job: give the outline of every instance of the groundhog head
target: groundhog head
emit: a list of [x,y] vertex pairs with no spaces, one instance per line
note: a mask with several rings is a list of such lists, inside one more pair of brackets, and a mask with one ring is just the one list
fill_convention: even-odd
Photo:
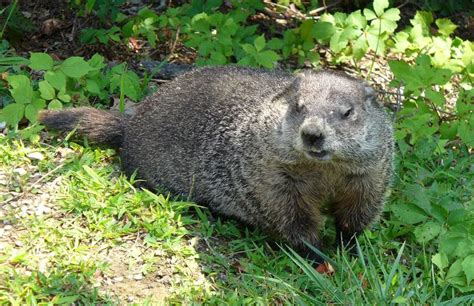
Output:
[[376,158],[377,152],[382,144],[382,135],[378,135],[385,132],[384,125],[388,125],[384,111],[375,98],[374,90],[363,82],[339,72],[323,71],[317,72],[307,71],[297,75],[293,83],[280,93],[276,99],[284,105],[284,114],[278,132],[288,155],[284,157],[296,162],[302,160],[316,162],[358,163],[367,161]]

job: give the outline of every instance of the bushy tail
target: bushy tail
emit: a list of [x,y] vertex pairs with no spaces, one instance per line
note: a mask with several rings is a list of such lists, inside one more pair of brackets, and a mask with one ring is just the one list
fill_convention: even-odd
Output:
[[40,123],[44,124],[48,128],[65,131],[71,131],[75,129],[78,134],[86,136],[92,142],[98,144],[103,144],[118,148],[122,144],[124,128],[124,123],[125,117],[117,112],[100,110],[87,107],[81,107],[81,108],[61,110],[59,111],[44,111],[40,112],[38,119]]

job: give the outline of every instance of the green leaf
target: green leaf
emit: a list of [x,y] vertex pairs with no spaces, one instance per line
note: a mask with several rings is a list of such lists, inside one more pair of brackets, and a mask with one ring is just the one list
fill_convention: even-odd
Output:
[[72,304],[80,298],[80,296],[79,295],[61,296],[59,295],[55,297],[54,304]]
[[445,99],[443,94],[437,91],[432,90],[431,88],[427,88],[425,92],[426,97],[433,102],[436,106],[443,107],[444,107],[445,103]]
[[408,39],[409,38],[409,34],[405,32],[397,32],[393,38],[393,39],[395,43],[395,47],[394,49],[395,51],[400,53],[404,53],[406,49],[408,49],[411,45],[411,44]]
[[255,55],[257,52],[254,46],[253,46],[249,44],[242,44],[241,46],[244,51],[248,54]]
[[406,62],[402,61],[389,61],[389,66],[397,79],[403,81],[408,90],[413,91],[419,88],[425,86],[420,78]]
[[16,103],[12,103],[4,107],[1,111],[1,120],[5,121],[8,125],[13,127],[16,126],[23,117],[25,108],[25,104]]
[[367,20],[372,20],[377,19],[377,15],[371,10],[366,8],[366,9],[363,10],[364,16],[365,16]]
[[451,68],[449,66],[451,58],[452,40],[448,37],[434,37],[430,48],[430,52],[435,54],[431,56],[432,62],[435,66],[439,66],[447,68]]
[[347,19],[347,24],[359,29],[364,29],[367,25],[367,21],[366,17],[362,15],[361,10],[357,10],[349,15]]
[[436,19],[436,21],[435,22],[438,27],[438,32],[445,36],[448,36],[452,34],[457,27],[451,20],[444,18],[439,18],[441,19]]
[[407,224],[414,224],[425,221],[428,217],[425,212],[414,204],[401,202],[395,204],[390,207],[396,218],[402,221]]
[[374,10],[377,16],[381,16],[386,8],[388,8],[389,4],[388,0],[374,0],[373,5]]
[[95,80],[91,79],[86,79],[86,88],[89,92],[97,94],[100,94],[100,88],[98,84]]
[[382,19],[383,19],[395,22],[399,20],[400,20],[400,10],[396,8],[392,8],[384,12],[383,16],[382,14]]
[[53,99],[48,105],[48,109],[52,110],[61,109],[63,108],[63,106],[61,102],[57,99]]
[[427,214],[431,214],[431,207],[432,207],[429,195],[426,192],[425,188],[419,184],[415,183],[411,183],[404,187],[404,189],[403,193],[405,196],[408,202],[410,202],[423,209]]
[[312,30],[315,23],[313,20],[309,19],[303,21],[300,26],[298,30],[299,30],[299,33],[302,40],[305,41],[311,42],[313,39]]
[[450,267],[446,276],[446,279],[449,283],[460,286],[464,286],[466,285],[466,281],[464,277],[463,267],[462,264],[462,260],[458,259]]
[[381,36],[378,35],[378,32],[370,32],[368,33],[367,34],[367,40],[369,47],[375,51],[376,51],[376,53],[380,55],[383,54],[383,53],[385,49],[385,43]]
[[467,284],[469,285],[474,278],[474,255],[468,255],[462,262],[462,268],[467,278]]
[[30,62],[30,61],[22,57],[12,56],[8,56],[0,58],[0,66],[13,66],[29,64]]
[[199,47],[198,48],[198,53],[202,56],[206,57],[206,56],[210,55],[210,54],[214,48],[214,44],[210,41],[205,41],[195,46]]
[[71,100],[71,96],[67,94],[64,92],[59,92],[57,96],[59,100],[60,99],[63,102],[69,103]]
[[320,21],[320,22],[315,23],[312,30],[312,35],[317,39],[324,41],[326,41],[331,38],[335,31],[334,25],[328,22],[324,22]]
[[474,89],[470,89],[472,90],[460,90],[458,98],[456,102],[456,109],[459,115],[463,117],[466,116],[471,116],[471,115],[474,111],[474,104],[472,104],[472,101],[474,97]]
[[42,81],[38,83],[39,87],[39,90],[41,94],[41,97],[46,100],[51,100],[55,98],[55,91],[53,87],[47,82],[49,81]]
[[38,134],[44,127],[40,125],[31,125],[19,131],[20,136],[24,139],[29,139],[30,142],[34,143],[38,143],[40,140],[40,138]]
[[318,23],[321,22],[325,22],[329,23],[333,25],[336,23],[334,15],[327,13],[323,13],[320,18]]
[[67,59],[61,64],[61,69],[64,74],[69,77],[75,78],[79,78],[83,76],[89,72],[90,71],[90,67],[88,63],[81,57],[71,57]]
[[429,84],[430,85],[444,85],[450,80],[452,73],[449,69],[442,69],[436,68],[431,66],[431,58],[427,55],[420,55],[416,60],[416,65],[413,70],[417,75],[418,78],[425,84],[424,87]]
[[30,55],[30,62],[29,66],[31,69],[38,70],[51,70],[53,67],[54,63],[52,57],[47,54],[43,53],[39,53],[33,52]]
[[255,66],[255,64],[253,64],[254,61],[252,57],[250,56],[246,56],[244,57],[237,62],[238,65],[243,66]]
[[36,122],[37,118],[38,110],[33,104],[27,104],[25,108],[25,114],[24,114],[27,119],[31,122]]
[[236,33],[239,28],[239,26],[233,18],[227,16],[221,15],[223,19],[224,18],[225,18],[225,22],[222,28],[222,31],[225,32],[226,35],[232,35],[236,34]]
[[62,71],[49,71],[45,73],[45,80],[49,82],[49,84],[53,86],[55,89],[60,90],[64,90],[66,86],[66,77]]
[[283,39],[273,38],[269,40],[266,45],[268,49],[277,50],[281,49],[283,46]]
[[376,24],[377,30],[380,25],[381,27],[381,34],[384,33],[388,33],[390,34],[394,32],[397,27],[397,23],[393,21],[384,19],[381,19],[380,22],[376,21],[377,26]]
[[458,134],[462,141],[466,144],[471,147],[474,147],[474,117],[472,114],[470,117],[465,119],[463,118],[459,121],[458,132]]
[[442,253],[438,253],[432,256],[432,262],[441,270],[446,269],[444,268],[448,267],[449,263],[448,259],[445,253],[441,252]]
[[7,77],[8,82],[11,87],[10,92],[13,98],[17,103],[26,104],[31,102],[33,95],[33,89],[31,85],[30,79],[26,76],[22,75],[12,75]]
[[45,108],[46,104],[45,100],[40,98],[38,98],[31,103],[37,110],[41,110]]
[[416,238],[419,243],[425,243],[437,237],[441,231],[441,225],[438,223],[433,221],[429,221],[424,224],[420,225],[415,228],[414,233]]
[[339,52],[347,46],[348,42],[349,41],[341,39],[341,33],[343,32],[335,32],[333,36],[331,37],[330,42],[330,49],[337,53],[338,52]]
[[430,28],[431,24],[433,21],[433,15],[431,12],[423,11],[417,11],[414,18],[411,19],[410,22],[414,27],[416,26],[420,26],[422,31],[422,35],[429,36],[430,34]]
[[458,129],[459,121],[443,121],[440,126],[440,131],[441,137],[445,139],[454,140],[457,134]]
[[310,50],[307,54],[306,52],[306,59],[315,67],[319,64],[320,58],[320,57],[319,53],[311,51]]
[[351,41],[363,33],[359,30],[354,28],[348,27],[349,28],[344,29],[341,34],[340,39],[341,40],[347,41]]
[[141,96],[140,80],[136,73],[132,71],[127,71],[123,77],[123,90],[125,95],[134,101],[138,101]]
[[364,36],[360,36],[354,43],[353,47],[353,51],[355,59],[358,60],[362,59],[362,57],[366,54],[368,47],[367,41]]
[[265,39],[263,35],[256,37],[254,41],[254,45],[257,52],[259,52],[263,50],[265,46]]
[[93,70],[100,70],[106,67],[106,65],[104,62],[104,57],[98,54],[95,54],[87,61],[92,71]]
[[210,58],[213,64],[223,65],[227,63],[227,59],[222,53],[218,52],[212,52]]
[[461,257],[465,257],[471,254],[474,250],[472,239],[468,239],[468,229],[463,227],[459,228],[459,225],[453,225],[448,232],[440,237],[439,249],[447,254],[449,258]]
[[346,26],[347,14],[339,12],[336,12],[334,15],[334,20],[336,24],[336,26],[343,28]]
[[429,46],[432,42],[432,38],[428,36],[425,36],[424,31],[421,25],[416,25],[409,31],[411,40],[416,47],[418,49],[422,49]]
[[392,301],[392,303],[399,304],[407,304],[408,300],[406,297],[400,296],[395,297]]
[[257,55],[257,62],[264,67],[269,69],[274,68],[277,62],[280,58],[278,54],[271,50],[267,50],[262,52]]

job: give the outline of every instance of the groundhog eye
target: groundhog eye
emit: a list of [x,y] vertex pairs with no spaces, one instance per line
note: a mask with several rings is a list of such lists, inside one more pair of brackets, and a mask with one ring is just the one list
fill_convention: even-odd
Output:
[[353,109],[351,108],[347,110],[343,115],[344,118],[346,118],[350,117],[353,112]]

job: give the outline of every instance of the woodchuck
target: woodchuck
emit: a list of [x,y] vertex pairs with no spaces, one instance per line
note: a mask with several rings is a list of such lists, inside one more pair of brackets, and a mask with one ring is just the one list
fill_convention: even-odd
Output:
[[321,208],[323,204],[335,219],[338,242],[347,244],[380,214],[393,169],[394,142],[391,122],[383,108],[376,100],[373,89],[362,81],[336,71],[304,71],[296,75],[281,71],[271,71],[234,67],[208,67],[193,70],[160,87],[159,91],[140,103],[134,115],[124,115],[117,112],[85,108],[41,112],[38,120],[49,128],[69,131],[75,129],[91,141],[119,148],[124,169],[129,175],[135,171],[150,187],[163,186],[174,193],[191,195],[193,200],[220,214],[241,220],[287,242],[294,248],[320,263],[322,258],[309,251],[304,241],[321,248],[318,230],[321,220]]

